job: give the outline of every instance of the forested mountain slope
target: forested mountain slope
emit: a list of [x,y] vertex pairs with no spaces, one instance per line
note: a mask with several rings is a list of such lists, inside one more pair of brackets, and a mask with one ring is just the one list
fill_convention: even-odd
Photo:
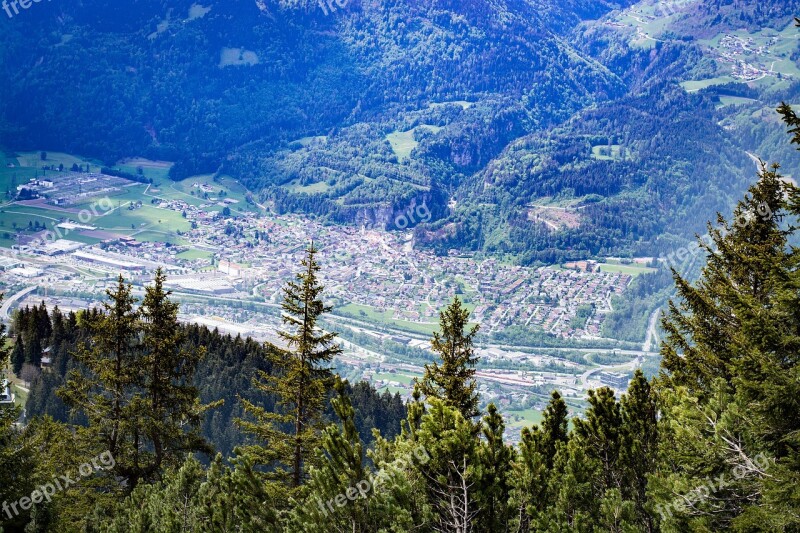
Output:
[[[798,96],[797,43],[786,30],[797,2],[724,3],[708,0],[672,2],[559,2],[551,0],[391,1],[349,1],[342,6],[308,1],[119,2],[63,0],[1,20],[0,143],[12,149],[57,149],[97,157],[109,163],[130,155],[177,162],[170,174],[175,179],[215,170],[238,178],[276,210],[311,213],[333,221],[394,228],[397,214],[425,202],[434,220],[417,231],[417,243],[444,251],[452,247],[513,254],[525,262],[552,261],[603,254],[658,254],[692,235],[704,219],[727,209],[748,184],[746,149],[767,159],[790,152],[758,115]],[[779,31],[754,37],[774,69],[754,82],[724,61],[726,31]],[[746,55],[743,62],[762,69],[757,60]],[[568,213],[553,217],[552,206]]]

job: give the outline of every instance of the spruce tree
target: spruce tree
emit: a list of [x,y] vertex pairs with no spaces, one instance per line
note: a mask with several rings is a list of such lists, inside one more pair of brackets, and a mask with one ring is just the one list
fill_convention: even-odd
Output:
[[747,362],[746,354],[754,333],[745,329],[745,314],[776,313],[772,303],[791,260],[787,245],[788,230],[780,225],[785,215],[786,197],[794,190],[779,174],[776,167],[770,169],[762,168],[758,182],[738,205],[730,222],[718,215],[716,228],[708,224],[712,243],[699,242],[706,254],[707,262],[695,286],[674,271],[679,303],[669,302],[669,312],[662,321],[667,337],[662,347],[663,365],[666,372],[662,377],[665,386],[684,386],[701,397],[709,392],[714,381],[719,378],[731,384],[736,371],[735,366]]
[[[271,412],[248,401],[243,401],[244,408],[256,421],[240,420],[241,426],[265,444],[245,447],[242,452],[252,455],[258,462],[277,466],[271,474],[295,489],[306,481],[308,462],[315,463],[315,450],[321,444],[322,418],[325,398],[332,385],[332,373],[328,365],[342,350],[336,343],[336,334],[323,332],[317,325],[319,317],[333,308],[324,304],[321,298],[324,288],[318,281],[319,268],[315,257],[318,251],[312,243],[306,251],[306,256],[301,264],[303,268],[294,281],[290,281],[283,290],[284,295],[282,320],[287,329],[278,333],[287,345],[286,349],[269,345],[275,376],[261,371],[254,380],[254,387],[277,397],[280,412]],[[291,426],[291,430],[285,431],[285,426]]]
[[13,349],[11,358],[12,370],[15,375],[19,376],[22,368],[25,363],[25,348],[23,335],[18,334]]
[[437,354],[441,362],[436,361],[425,365],[424,376],[418,384],[420,391],[428,398],[438,398],[459,411],[465,419],[470,420],[479,414],[474,368],[479,358],[474,353],[474,339],[479,329],[478,324],[469,329],[469,312],[456,296],[447,309],[440,313],[440,332],[435,332],[431,343],[433,351]]
[[[670,303],[670,312],[663,322],[668,335],[662,348],[664,371],[657,382],[661,404],[659,475],[651,477],[652,487],[648,486],[663,529],[686,529],[793,530],[800,526],[797,518],[800,499],[784,488],[800,482],[800,441],[795,437],[800,431],[800,410],[795,399],[800,396],[800,368],[797,355],[800,351],[800,283],[798,250],[788,245],[794,228],[782,222],[787,215],[800,215],[799,191],[779,174],[777,164],[769,169],[762,166],[759,179],[735,210],[733,223],[718,216],[719,228],[711,230],[713,244],[706,247],[707,263],[695,285],[675,274],[680,303]],[[791,114],[785,117],[789,126],[797,127]],[[708,479],[727,481],[709,483]]]
[[[381,490],[373,486],[374,478],[364,464],[364,449],[355,424],[355,413],[346,392],[346,384],[337,378],[335,387],[337,395],[331,401],[341,425],[335,424],[325,429],[320,452],[320,466],[311,469],[308,496],[304,498],[304,503],[296,504],[291,518],[292,528],[299,531],[338,531],[363,533],[380,531],[392,525],[395,516],[385,514],[387,503]],[[347,497],[342,506],[343,500],[340,495]]]
[[73,416],[84,415],[88,421],[90,431],[83,433],[94,441],[98,453],[108,449],[116,461],[114,472],[132,488],[141,476],[141,432],[140,391],[142,380],[139,313],[134,309],[135,299],[132,295],[131,288],[120,275],[115,289],[108,289],[106,293],[109,301],[103,303],[104,313],[84,315],[85,326],[91,334],[91,342],[81,346],[72,356],[81,365],[68,373],[66,384],[56,392],[67,406],[73,410]]
[[222,403],[200,405],[197,387],[193,384],[196,368],[206,352],[203,347],[188,347],[186,343],[186,331],[178,322],[179,305],[169,299],[171,292],[164,289],[165,276],[160,267],[156,272],[153,284],[146,288],[140,311],[142,328],[144,357],[140,360],[143,376],[144,398],[137,403],[144,426],[140,441],[148,446],[147,453],[140,456],[138,464],[144,478],[158,478],[163,468],[180,466],[186,454],[200,451],[209,453],[213,450],[200,433],[200,424],[205,411]]

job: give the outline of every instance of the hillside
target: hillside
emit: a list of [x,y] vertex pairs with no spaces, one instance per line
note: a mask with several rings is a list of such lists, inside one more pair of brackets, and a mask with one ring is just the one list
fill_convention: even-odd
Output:
[[[417,231],[417,243],[443,251],[453,247],[512,254],[525,262],[552,262],[598,255],[657,255],[690,236],[717,210],[725,211],[753,178],[746,150],[768,159],[782,155],[790,166],[799,160],[782,140],[757,116],[798,95],[797,45],[790,32],[792,2],[765,2],[754,8],[695,1],[670,3],[593,3],[516,0],[350,2],[321,8],[317,2],[238,1],[122,3],[68,0],[3,21],[0,101],[0,143],[10,150],[52,149],[97,158],[109,164],[134,156],[175,162],[169,173],[175,179],[219,170],[238,179],[276,211],[311,213],[331,221],[397,229],[399,215],[425,203],[433,219]],[[769,71],[761,80],[746,80],[747,68],[726,64],[719,54],[736,36],[723,37],[735,29],[758,32],[775,57]]]

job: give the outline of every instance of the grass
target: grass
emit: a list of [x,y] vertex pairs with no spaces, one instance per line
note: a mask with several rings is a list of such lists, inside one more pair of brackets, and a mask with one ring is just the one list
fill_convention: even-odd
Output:
[[157,208],[146,204],[134,210],[130,210],[123,204],[121,208],[116,208],[107,214],[92,221],[93,224],[104,229],[114,230],[119,229],[144,229],[169,232],[182,231],[189,231],[191,227],[190,223],[175,211]]
[[715,85],[719,85],[738,81],[730,76],[718,76],[718,77],[702,80],[693,80],[681,82],[680,85],[688,92],[695,92]]
[[379,312],[375,308],[368,306],[353,303],[349,303],[336,309],[337,310],[355,317],[359,317],[365,320],[385,322],[392,320],[394,312],[390,309],[383,312]]
[[63,237],[69,240],[82,243],[92,245],[97,244],[103,242],[103,240],[95,237],[85,236],[80,234],[76,232],[72,232],[67,235]]
[[335,308],[334,313],[338,312],[343,316],[372,323],[391,327],[399,330],[426,336],[431,336],[434,332],[439,330],[439,323],[420,323],[394,319],[394,311],[390,309],[380,312],[369,306],[351,303]]
[[374,375],[373,378],[375,380],[379,380],[394,381],[404,385],[410,386],[412,383],[415,377],[419,377],[422,375],[417,375],[413,376],[405,374],[380,373]]
[[138,241],[145,242],[160,242],[169,243],[175,245],[185,246],[190,244],[187,240],[171,232],[147,231],[140,232],[135,232],[130,235],[134,236]]
[[308,185],[304,186],[299,184],[297,180],[293,180],[293,181],[286,185],[286,188],[296,193],[303,193],[310,194],[323,193],[327,191],[330,187],[325,181],[322,181]]
[[327,142],[327,136],[309,136],[307,137],[303,137],[294,142],[296,142],[302,146],[306,147],[314,142]]
[[15,395],[15,403],[19,406],[24,408],[27,402],[28,397],[28,393],[21,389],[18,384],[14,383],[12,387],[12,391]]
[[213,253],[207,251],[194,249],[189,249],[189,250],[179,253],[176,257],[187,260],[205,259],[209,259],[209,260],[213,257]]
[[534,409],[527,409],[523,410],[511,410],[504,413],[507,420],[507,425],[513,427],[527,427],[532,425],[541,423],[543,417],[542,412]]
[[628,265],[619,264],[601,263],[599,267],[601,271],[611,273],[618,273],[627,274],[635,277],[636,276],[647,273],[655,272],[655,269],[634,264]]
[[720,103],[717,107],[723,107],[737,105],[744,105],[756,102],[756,100],[749,98],[733,96],[719,96]]
[[[194,205],[200,205],[209,201],[202,199],[202,190],[193,184],[206,185],[214,189],[214,193],[209,193],[209,197],[218,198],[220,190],[225,192],[223,199],[237,200],[239,202],[230,206],[231,211],[242,209],[256,212],[260,211],[257,207],[247,203],[246,198],[249,191],[243,186],[231,177],[226,175],[219,176],[215,182],[212,175],[197,175],[178,182],[165,182],[161,184],[161,192],[153,194],[157,196],[172,197],[172,199],[180,199]],[[220,211],[224,208],[216,205],[206,209],[210,211]],[[201,196],[192,196],[192,191]]]
[[432,109],[449,105],[457,105],[461,107],[465,110],[473,106],[474,104],[467,101],[460,100],[456,101],[436,102],[430,103],[428,107]]
[[592,147],[592,158],[600,160],[617,161],[625,159],[626,155],[625,149],[620,145],[600,145]]
[[237,48],[233,48],[223,47],[220,56],[219,68],[223,68],[229,66],[251,66],[259,63],[259,56],[253,51]]
[[47,157],[45,161],[41,160],[41,150],[38,151],[24,152],[19,153],[17,159],[21,167],[27,167],[37,169],[45,165],[50,166],[63,164],[65,169],[69,170],[73,164],[84,165],[89,164],[91,172],[99,172],[102,165],[98,161],[60,152],[46,152]]
[[138,174],[138,170],[141,166],[142,173],[145,177],[150,178],[155,181],[163,180],[167,180],[171,169],[174,163],[162,161],[155,161],[142,158],[130,158],[119,161],[113,168],[115,168],[134,175]]
[[427,130],[436,133],[441,130],[441,127],[426,125],[421,125],[405,132],[400,132],[396,131],[386,136],[387,141],[389,142],[399,162],[405,161],[410,158],[412,152],[419,143],[415,140],[414,136],[417,129]]

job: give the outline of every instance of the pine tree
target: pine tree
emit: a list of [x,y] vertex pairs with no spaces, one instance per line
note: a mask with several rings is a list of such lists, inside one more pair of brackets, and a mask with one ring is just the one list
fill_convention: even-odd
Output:
[[[759,180],[735,209],[733,224],[718,216],[721,228],[712,230],[713,246],[706,246],[707,264],[694,286],[675,273],[681,304],[671,303],[664,325],[668,335],[662,348],[664,372],[657,382],[663,415],[659,426],[661,465],[659,476],[652,476],[653,488],[648,487],[664,528],[693,529],[741,529],[792,530],[800,526],[797,511],[800,499],[784,489],[800,482],[800,439],[800,411],[792,398],[800,397],[800,314],[800,254],[787,243],[795,228],[782,224],[784,216],[800,214],[799,191],[780,176],[777,164],[770,169],[762,168]],[[696,501],[690,507],[681,504],[692,495]],[[723,479],[727,482],[710,484],[708,479]],[[699,489],[707,494],[696,498]]]
[[487,408],[487,412],[483,420],[483,440],[479,445],[477,451],[478,470],[477,477],[478,504],[481,510],[476,526],[477,530],[499,532],[508,531],[510,516],[509,496],[511,487],[511,463],[514,455],[513,449],[504,443],[503,438],[505,427],[502,416],[494,404],[490,403]]
[[132,489],[141,476],[141,419],[139,390],[142,385],[142,369],[140,361],[139,329],[139,313],[134,309],[135,299],[132,295],[131,288],[120,275],[115,289],[106,290],[109,301],[103,303],[104,313],[85,315],[85,325],[91,334],[91,342],[80,347],[73,355],[74,359],[82,365],[82,369],[76,368],[68,374],[66,384],[56,392],[68,407],[87,416],[90,431],[85,433],[95,442],[98,453],[108,449],[116,461],[114,473],[124,479]]
[[634,502],[635,516],[641,530],[648,532],[655,531],[655,525],[647,506],[647,476],[656,470],[658,453],[657,408],[656,398],[647,380],[641,370],[637,370],[627,392],[620,400],[622,420],[620,459],[623,477],[621,496]]
[[144,425],[140,442],[148,444],[148,453],[140,456],[141,475],[147,479],[157,478],[164,467],[176,467],[182,463],[186,453],[202,451],[210,454],[212,449],[200,434],[200,425],[203,415],[208,409],[218,406],[221,402],[205,405],[200,405],[197,387],[193,383],[194,375],[198,365],[205,353],[205,348],[186,347],[186,332],[178,322],[179,305],[169,299],[171,292],[164,289],[165,274],[159,268],[156,272],[153,285],[147,287],[140,311],[142,326],[144,356],[140,362],[144,377],[143,388],[145,395],[142,401],[137,402]]
[[595,483],[595,489],[598,495],[610,489],[617,489],[621,488],[622,478],[619,462],[619,456],[621,445],[622,418],[619,404],[615,399],[613,390],[607,387],[596,390],[590,390],[588,399],[590,406],[586,413],[585,419],[575,419],[575,434],[586,455],[591,459],[597,461],[601,469],[599,478]]
[[510,495],[515,514],[513,530],[522,533],[529,533],[532,529],[532,525],[547,505],[546,494],[548,474],[552,471],[547,467],[545,458],[542,453],[542,433],[539,427],[535,425],[531,428],[523,428],[521,432],[521,438],[512,467],[512,478],[513,487]]
[[[287,345],[287,349],[270,346],[273,367],[278,374],[272,376],[262,371],[254,381],[255,388],[277,396],[281,412],[271,412],[248,401],[243,401],[244,410],[255,418],[255,422],[240,420],[241,426],[266,444],[246,447],[242,450],[263,464],[279,464],[273,473],[292,488],[296,488],[306,481],[308,463],[315,463],[315,450],[320,445],[324,401],[332,383],[332,373],[328,365],[342,350],[335,342],[336,334],[323,332],[317,325],[320,316],[330,311],[331,307],[324,304],[321,298],[324,288],[318,281],[319,267],[315,258],[317,251],[312,242],[302,263],[303,270],[284,288],[283,323],[289,330],[278,332]],[[284,432],[282,426],[291,424],[292,432]]]
[[436,530],[457,533],[467,533],[475,531],[476,519],[482,511],[477,500],[478,494],[478,470],[477,449],[478,441],[473,423],[463,417],[460,410],[437,398],[429,398],[429,410],[422,418],[420,426],[416,434],[418,443],[427,453],[430,459],[425,465],[418,468],[426,481],[426,492],[429,503],[436,513]]
[[364,464],[364,449],[354,422],[355,413],[346,392],[345,383],[337,378],[335,386],[337,396],[332,399],[333,406],[341,425],[332,425],[325,429],[320,452],[320,467],[311,469],[308,495],[304,504],[296,505],[292,517],[293,530],[310,531],[376,532],[392,523],[392,517],[375,512],[381,498],[377,491],[373,490],[371,474]]
[[535,425],[530,428],[523,428],[517,454],[512,466],[513,471],[511,497],[514,510],[516,516],[514,520],[516,530],[522,533],[530,531],[547,507],[555,501],[554,494],[548,492],[549,480],[562,474],[554,469],[555,459],[560,449],[566,445],[570,438],[568,430],[568,407],[558,391],[553,391],[549,402],[544,411],[541,426]]
[[480,328],[477,324],[465,333],[468,327],[469,312],[461,303],[457,296],[446,310],[440,313],[440,332],[435,332],[431,342],[433,350],[440,358],[441,364],[435,361],[430,364],[426,364],[423,379],[418,384],[421,393],[430,398],[438,398],[446,402],[446,404],[459,410],[466,420],[470,420],[479,414],[474,367],[479,359],[474,353],[474,338]]
[[602,470],[598,461],[587,455],[584,444],[577,438],[571,438],[566,445],[560,444],[554,460],[553,471],[550,476],[547,489],[548,499],[548,506],[531,528],[531,531],[549,531],[592,532],[599,522],[600,506],[597,482],[601,477]]
[[559,443],[566,443],[569,438],[569,416],[567,404],[563,399],[558,391],[551,392],[551,399],[543,412],[541,450],[548,468],[552,467],[555,456]]

